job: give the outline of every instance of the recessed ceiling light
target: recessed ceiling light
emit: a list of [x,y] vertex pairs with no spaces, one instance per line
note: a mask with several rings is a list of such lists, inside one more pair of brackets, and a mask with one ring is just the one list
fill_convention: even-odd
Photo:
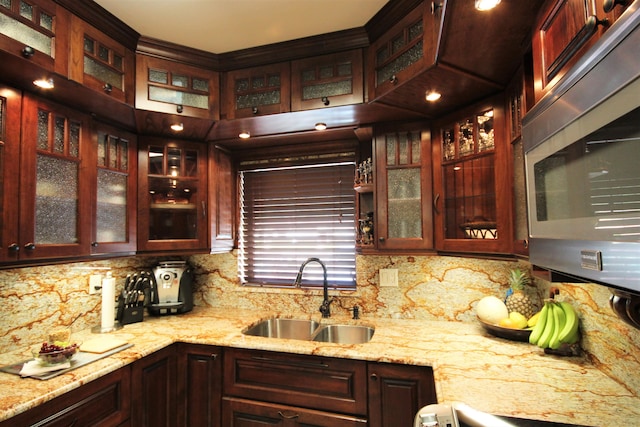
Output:
[[433,102],[439,100],[441,97],[441,93],[434,91],[428,91],[430,92],[426,92],[425,97],[426,100],[430,102]]
[[173,123],[175,124],[171,124],[170,128],[174,131],[178,132],[183,131],[184,128],[183,123]]
[[54,88],[54,82],[52,78],[46,79],[42,79],[34,80],[33,83],[36,86],[43,89],[50,89]]
[[247,139],[250,138],[250,132],[248,131],[241,131],[239,134],[239,138],[243,139]]
[[475,0],[475,7],[477,10],[484,11],[492,9],[497,6],[500,2],[502,0]]
[[320,122],[315,124],[315,129],[320,131],[325,130],[327,129],[327,125],[324,123]]

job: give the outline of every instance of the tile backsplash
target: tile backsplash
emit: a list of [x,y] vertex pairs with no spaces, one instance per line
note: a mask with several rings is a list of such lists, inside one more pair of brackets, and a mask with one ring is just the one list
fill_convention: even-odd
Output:
[[[366,256],[357,257],[357,291],[330,291],[330,296],[337,296],[337,301],[332,304],[332,313],[344,314],[355,305],[359,306],[362,318],[376,317],[475,322],[475,303],[486,295],[504,296],[508,288],[507,281],[509,270],[516,267],[531,269],[526,261],[506,261],[444,256]],[[127,274],[155,265],[160,258],[144,257],[127,257],[110,260],[0,270],[0,353],[35,344],[46,338],[48,330],[62,326],[70,326],[72,330],[88,329],[100,323],[100,294],[89,295],[89,274],[105,274],[109,268],[116,279],[118,293]],[[640,331],[627,325],[617,318],[608,305],[610,290],[595,284],[552,283],[537,279],[525,290],[535,299],[541,300],[553,285],[560,289],[560,297],[574,303],[580,314],[583,336],[581,344],[591,361],[610,376],[624,384],[633,394],[640,395],[640,377],[634,374],[640,369]],[[241,286],[237,276],[237,259],[234,253],[212,255],[198,255],[187,258],[197,274],[193,297],[197,306],[233,308],[240,310],[268,310],[283,313],[317,313],[322,300],[322,292],[317,290],[264,288]],[[398,287],[380,287],[378,273],[381,268],[398,269]]]

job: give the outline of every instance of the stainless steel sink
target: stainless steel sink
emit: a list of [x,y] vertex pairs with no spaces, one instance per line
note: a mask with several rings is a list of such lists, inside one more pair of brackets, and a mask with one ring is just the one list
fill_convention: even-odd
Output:
[[276,318],[273,318],[262,321],[250,328],[243,333],[247,335],[274,338],[280,338],[304,340],[311,340],[311,336],[320,324],[314,320],[302,319]]
[[306,319],[276,318],[272,318],[260,322],[248,328],[243,334],[247,335],[271,338],[279,338],[345,344],[357,344],[369,342],[374,334],[375,329],[371,327],[359,325],[344,325],[340,324],[322,325],[314,320]]
[[313,336],[313,341],[346,344],[357,344],[369,342],[374,335],[375,329],[367,326],[351,325],[326,325],[321,327]]

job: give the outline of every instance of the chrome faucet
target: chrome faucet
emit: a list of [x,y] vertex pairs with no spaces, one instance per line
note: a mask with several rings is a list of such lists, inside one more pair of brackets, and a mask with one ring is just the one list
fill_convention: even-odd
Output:
[[318,258],[313,257],[307,259],[301,266],[294,282],[294,286],[299,287],[301,283],[303,271],[306,266],[311,262],[316,262],[322,266],[323,272],[323,301],[321,306],[319,310],[322,314],[323,318],[330,318],[330,305],[333,300],[329,300],[328,294],[328,290],[327,269],[325,264]]

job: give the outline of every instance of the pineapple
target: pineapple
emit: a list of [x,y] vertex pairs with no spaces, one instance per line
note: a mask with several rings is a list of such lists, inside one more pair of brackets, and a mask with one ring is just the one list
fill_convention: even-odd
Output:
[[538,310],[537,306],[531,300],[524,292],[524,286],[530,283],[530,279],[527,273],[519,269],[515,269],[510,271],[509,282],[510,288],[512,292],[506,297],[505,303],[509,312],[518,312],[528,319],[535,314]]

